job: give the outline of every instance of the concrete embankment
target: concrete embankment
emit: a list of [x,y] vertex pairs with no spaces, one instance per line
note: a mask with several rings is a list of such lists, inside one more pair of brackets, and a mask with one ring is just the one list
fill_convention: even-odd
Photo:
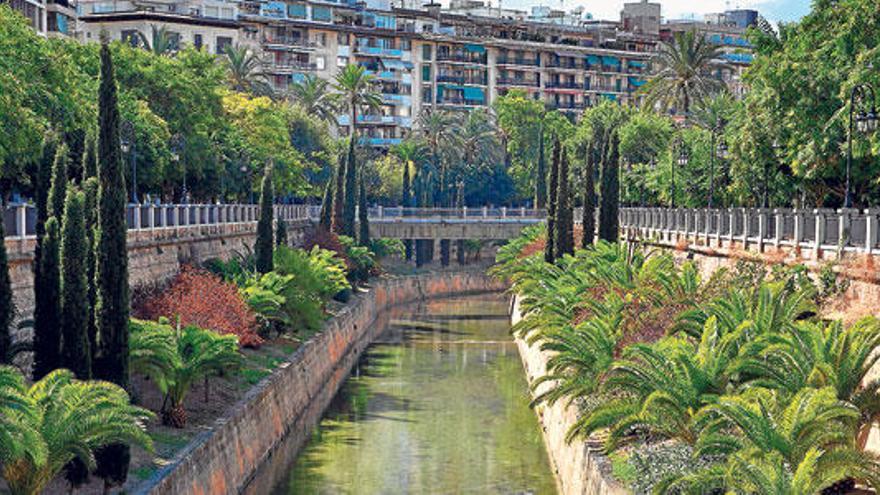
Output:
[[[610,475],[610,461],[602,454],[594,450],[590,450],[584,441],[578,440],[568,443],[565,438],[566,434],[577,419],[577,409],[575,405],[566,405],[566,401],[562,400],[550,405],[544,404],[537,406],[535,410],[541,425],[545,443],[557,483],[560,495],[622,495],[630,493]],[[527,377],[530,384],[545,374],[547,362],[551,356],[549,352],[541,350],[538,344],[531,345],[517,337],[516,341]],[[519,308],[518,300],[515,296],[511,305],[511,323],[516,324],[522,317]],[[550,384],[543,384],[534,395],[542,392]]]
[[231,494],[243,491],[258,468],[266,462],[284,462],[271,459],[276,448],[285,437],[302,447],[308,439],[310,432],[364,350],[382,329],[373,323],[384,310],[393,306],[429,298],[504,290],[504,286],[481,272],[443,272],[377,280],[367,292],[363,292],[325,324],[323,331],[313,337],[293,353],[287,361],[257,385],[222,418],[218,419],[212,429],[196,437],[174,460],[137,488],[136,494]]

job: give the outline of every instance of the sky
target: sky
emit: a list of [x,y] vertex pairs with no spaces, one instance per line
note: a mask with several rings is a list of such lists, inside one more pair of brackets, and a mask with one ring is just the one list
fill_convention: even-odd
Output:
[[[729,8],[749,8],[758,10],[764,17],[773,22],[788,22],[797,20],[809,12],[811,0],[660,0],[662,7],[662,16],[667,19],[695,17],[699,19],[706,13],[721,12]],[[578,6],[583,6],[587,12],[591,12],[596,19],[611,20],[619,20],[619,14],[624,2],[638,0],[502,0],[502,7],[527,10],[534,5],[544,5],[555,8],[562,6],[566,10],[570,10]],[[493,6],[498,6],[498,0],[490,0]]]

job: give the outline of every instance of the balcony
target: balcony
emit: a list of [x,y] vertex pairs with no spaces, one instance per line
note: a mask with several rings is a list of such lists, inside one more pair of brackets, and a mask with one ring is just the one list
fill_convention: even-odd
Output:
[[[406,128],[412,128],[412,117],[380,115],[359,115],[357,120],[359,127],[363,125],[374,125],[381,126],[385,125],[392,126],[398,126]],[[350,115],[342,114],[337,117],[337,123],[341,126],[349,126],[351,121],[350,119]]]
[[487,86],[487,77],[467,76],[461,76],[442,74],[437,77],[437,82],[444,82],[461,84],[468,85],[476,85]]
[[377,81],[387,81],[402,82],[406,84],[411,84],[412,80],[412,74],[404,73],[397,71],[366,69],[365,74],[373,76]]
[[270,74],[287,75],[300,71],[313,71],[317,70],[317,65],[313,63],[296,61],[280,62],[271,61],[265,63],[264,70]]
[[581,70],[585,68],[584,64],[576,60],[561,60],[550,60],[544,67],[554,69],[573,70]]
[[485,54],[478,54],[470,52],[444,52],[437,53],[437,61],[442,62],[465,63],[481,65],[486,65],[487,61]]
[[497,84],[501,86],[509,86],[532,87],[540,87],[540,80],[534,80],[511,78],[505,78],[499,77],[496,81]]
[[550,89],[565,89],[582,90],[585,88],[583,83],[563,81],[550,81],[545,84],[545,88]]
[[468,106],[485,106],[485,101],[476,99],[466,99],[462,97],[448,97],[444,96],[442,99],[437,101],[437,105],[445,105]]
[[362,137],[360,140],[361,144],[369,146],[378,147],[386,147],[398,145],[402,142],[402,138],[369,137]]
[[558,110],[582,110],[586,108],[586,104],[582,102],[546,102],[546,106],[551,109]]
[[365,55],[383,57],[394,57],[399,58],[403,56],[403,50],[399,49],[359,45],[355,47],[355,53]]
[[391,93],[382,93],[381,97],[383,104],[396,106],[400,105],[407,106],[411,105],[411,95],[407,94]]
[[266,49],[309,50],[316,48],[316,44],[301,37],[279,36],[264,36],[262,43]]
[[505,57],[500,57],[496,59],[496,65],[514,65],[532,67],[541,67],[540,58],[527,58]]

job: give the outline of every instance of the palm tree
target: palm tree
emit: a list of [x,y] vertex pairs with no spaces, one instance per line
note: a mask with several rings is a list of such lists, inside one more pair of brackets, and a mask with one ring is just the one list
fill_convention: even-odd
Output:
[[[40,494],[48,483],[57,476],[68,463],[76,458],[92,470],[95,466],[93,450],[112,443],[133,443],[152,450],[152,442],[142,424],[153,415],[149,411],[129,404],[129,397],[123,389],[112,383],[101,381],[78,381],[69,370],[57,370],[50,373],[29,388],[25,387],[23,378],[14,368],[0,366],[0,462],[3,476],[12,494]],[[20,431],[9,436],[10,426]],[[23,452],[16,443],[26,446]]]
[[430,152],[432,164],[435,170],[439,172],[439,186],[437,198],[440,206],[447,206],[448,200],[446,194],[449,157],[456,155],[460,149],[462,124],[460,115],[453,112],[428,108],[419,115],[416,126],[418,134]]
[[335,121],[337,111],[335,102],[328,90],[329,84],[327,80],[320,78],[313,74],[308,74],[304,78],[294,81],[290,86],[290,91],[293,101],[299,105],[310,115],[315,115],[327,122]]
[[721,47],[712,44],[704,37],[693,30],[675,34],[672,41],[662,43],[653,63],[656,64],[655,74],[648,83],[643,86],[642,91],[647,97],[645,102],[650,106],[659,105],[663,110],[676,109],[688,117],[692,103],[724,88],[723,82],[710,74],[710,68],[717,64],[716,60],[721,57]]
[[257,55],[244,45],[236,44],[227,47],[221,60],[227,70],[227,77],[230,87],[235,91],[247,93],[257,96],[271,96],[273,92],[267,76],[262,69],[262,62]]
[[140,44],[147,50],[152,52],[157,55],[173,55],[179,48],[179,37],[170,33],[164,25],[162,26],[151,25],[151,35],[149,39],[144,33],[139,32],[137,33],[140,40]]

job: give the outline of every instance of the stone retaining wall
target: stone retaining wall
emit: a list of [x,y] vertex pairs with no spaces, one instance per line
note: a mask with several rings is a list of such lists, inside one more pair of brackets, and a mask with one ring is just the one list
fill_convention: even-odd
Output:
[[[169,464],[135,490],[139,494],[232,494],[244,491],[258,468],[266,462],[285,462],[287,459],[273,459],[273,453],[281,441],[292,442],[298,448],[286,450],[288,454],[301,448],[309,438],[309,434],[362,352],[382,328],[372,324],[386,308],[427,298],[502,290],[506,287],[481,272],[446,272],[377,280],[369,291],[359,295],[333,318],[327,321],[322,332],[313,337],[298,349],[288,360],[256,386],[222,418],[217,420],[213,429],[198,436]],[[270,486],[246,488],[249,493],[266,493]]]
[[[610,475],[610,462],[604,455],[589,449],[585,441],[566,442],[565,435],[577,419],[576,406],[566,406],[565,401],[557,401],[553,406],[544,404],[534,408],[542,427],[543,435],[560,495],[622,495],[630,493]],[[538,345],[530,345],[520,338],[515,338],[522,360],[529,384],[546,374],[546,365],[551,353],[540,350]],[[518,301],[515,296],[511,305],[511,323],[516,324],[521,318]],[[550,384],[543,384],[533,395],[541,393]]]

